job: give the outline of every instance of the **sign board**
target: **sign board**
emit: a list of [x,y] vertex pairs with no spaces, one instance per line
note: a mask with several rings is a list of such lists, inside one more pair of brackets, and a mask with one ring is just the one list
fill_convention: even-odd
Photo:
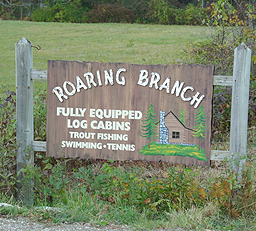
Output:
[[172,163],[176,163],[192,165],[209,165],[210,155],[212,112],[213,80],[214,66],[190,65],[139,65],[124,63],[101,63],[53,60],[48,62],[47,150],[47,156],[52,156],[60,158],[84,158],[126,160],[166,161]]

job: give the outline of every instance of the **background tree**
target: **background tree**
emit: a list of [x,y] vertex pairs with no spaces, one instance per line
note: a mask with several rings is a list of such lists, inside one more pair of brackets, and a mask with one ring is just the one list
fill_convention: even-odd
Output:
[[193,137],[197,138],[199,140],[198,149],[199,150],[200,150],[201,142],[202,141],[205,139],[206,135],[206,116],[204,111],[204,107],[201,105],[198,110],[198,111],[196,115],[195,122],[195,126],[192,133]]
[[141,125],[142,130],[141,135],[143,137],[147,139],[148,141],[148,147],[150,150],[150,143],[152,140],[153,139],[157,139],[158,137],[157,129],[157,125],[156,125],[158,121],[157,120],[156,114],[153,109],[153,105],[151,104],[146,114],[145,115],[145,120],[142,120],[143,125]]

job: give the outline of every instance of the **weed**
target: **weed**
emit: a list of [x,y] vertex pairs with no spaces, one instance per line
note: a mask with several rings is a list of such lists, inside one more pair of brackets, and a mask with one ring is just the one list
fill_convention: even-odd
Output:
[[16,108],[15,93],[9,90],[4,92],[6,98],[2,99],[0,97],[0,157],[0,192],[6,196],[11,196],[15,193],[16,175],[16,164],[15,160],[17,144],[16,146],[16,125],[15,110]]
[[135,45],[134,40],[133,38],[129,40],[127,46],[127,47],[131,47]]
[[46,139],[46,125],[47,105],[47,91],[45,90],[37,89],[36,91],[35,89],[33,100],[34,98],[33,106],[34,104],[34,111],[33,109],[34,117],[34,139],[38,141],[45,141]]

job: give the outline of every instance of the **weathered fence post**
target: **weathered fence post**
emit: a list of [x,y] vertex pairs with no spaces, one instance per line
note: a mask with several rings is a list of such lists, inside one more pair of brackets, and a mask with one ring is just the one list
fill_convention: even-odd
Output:
[[232,91],[231,121],[230,142],[230,149],[232,169],[233,169],[235,174],[238,174],[238,179],[241,179],[241,175],[243,166],[245,166],[246,162],[247,135],[248,111],[249,93],[250,75],[251,51],[243,42],[240,46],[235,49],[234,58],[233,80]]
[[34,161],[34,154],[31,148],[31,144],[33,140],[33,81],[31,78],[31,71],[33,64],[32,45],[24,36],[21,40],[16,43],[15,48],[16,75],[16,100],[17,98],[16,105],[17,127],[17,141],[18,145],[17,156],[17,170],[18,178],[19,182],[17,186],[18,188],[18,199],[23,201],[23,204],[28,206],[32,205],[33,201],[32,194],[33,181],[30,180],[28,181],[24,179],[24,175],[21,170],[22,169],[26,168],[29,163],[33,165]]

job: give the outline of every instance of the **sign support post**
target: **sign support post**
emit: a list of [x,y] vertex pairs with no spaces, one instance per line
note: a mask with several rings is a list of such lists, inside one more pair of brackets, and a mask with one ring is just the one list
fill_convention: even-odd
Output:
[[246,164],[247,133],[248,115],[249,90],[250,80],[251,51],[251,50],[243,43],[235,49],[234,58],[233,80],[232,91],[231,121],[230,140],[230,144],[231,164],[235,174],[237,174],[239,180],[241,180],[242,174],[242,169]]
[[31,78],[31,72],[33,64],[32,45],[24,36],[21,40],[16,43],[15,47],[16,79],[16,106],[17,128],[17,142],[18,146],[17,155],[17,164],[18,186],[17,184],[18,192],[18,199],[22,201],[24,205],[29,206],[33,205],[32,192],[33,182],[31,179],[27,180],[24,179],[24,175],[21,170],[26,168],[29,164],[34,165],[34,154],[31,146],[33,139],[33,81]]

